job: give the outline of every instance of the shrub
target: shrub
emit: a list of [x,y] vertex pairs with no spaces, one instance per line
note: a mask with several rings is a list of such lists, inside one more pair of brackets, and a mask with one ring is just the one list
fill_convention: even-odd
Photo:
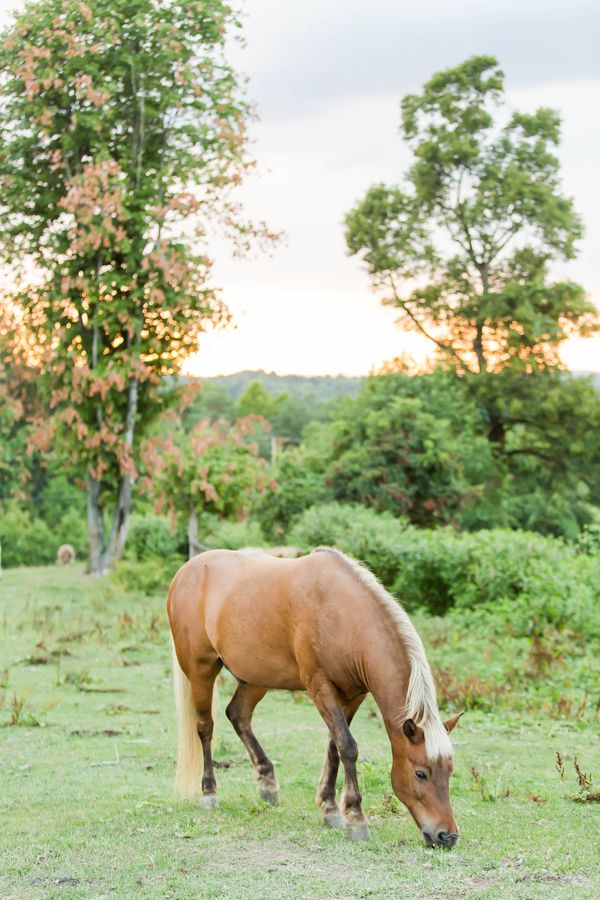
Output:
[[312,507],[303,514],[288,534],[288,543],[308,551],[319,545],[334,546],[368,565],[388,587],[392,585],[397,574],[399,541],[405,527],[404,520],[397,520],[389,513],[379,513],[362,506],[334,502]]
[[42,519],[31,517],[27,512],[13,505],[0,514],[0,543],[2,547],[2,563],[4,567],[43,565],[55,561],[58,547],[60,543]]
[[141,515],[132,514],[125,552],[126,559],[136,560],[163,559],[175,553],[179,542],[169,519],[152,513],[148,513]]
[[109,577],[122,590],[128,592],[138,592],[148,595],[162,593],[166,597],[172,579],[183,561],[180,557],[172,556],[167,558],[157,559],[147,559],[140,561],[127,559],[119,561]]
[[259,523],[251,521],[239,522],[224,520],[215,520],[209,527],[209,532],[205,539],[206,545],[214,549],[230,549],[234,550],[246,547],[260,547],[265,546],[266,540]]
[[366,564],[408,608],[423,608],[434,614],[444,614],[453,607],[466,613],[479,610],[494,615],[503,628],[519,635],[541,635],[548,626],[591,636],[600,636],[600,555],[592,552],[582,554],[561,539],[526,532],[498,529],[456,534],[452,529],[422,530],[364,508],[334,503],[313,507],[305,512],[291,531],[287,539],[307,550],[319,544],[333,545]]

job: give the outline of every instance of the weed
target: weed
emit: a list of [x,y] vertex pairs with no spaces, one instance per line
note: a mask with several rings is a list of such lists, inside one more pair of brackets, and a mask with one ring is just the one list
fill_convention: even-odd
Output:
[[91,683],[92,679],[89,670],[75,670],[66,673],[63,677],[62,683],[74,686],[81,689],[84,686]]
[[40,723],[31,713],[24,715],[25,701],[23,697],[19,697],[16,693],[13,693],[10,708],[9,726],[39,727]]
[[[578,789],[577,793],[569,797],[572,801],[581,803],[594,802],[600,802],[600,792],[596,792],[592,791],[592,783],[593,779],[592,774],[584,771],[580,765],[577,756],[573,756],[573,765],[577,781]],[[555,751],[555,762],[556,770],[563,781],[565,776],[564,762],[563,758],[559,751]]]
[[487,802],[492,802],[501,799],[505,799],[509,797],[511,792],[508,787],[501,788],[498,782],[495,787],[490,785],[488,779],[474,766],[470,766],[470,773],[473,780],[473,789],[479,791],[482,799]]
[[531,646],[526,661],[529,677],[537,678],[547,673],[551,667],[564,664],[564,634],[560,635],[554,631],[547,631],[542,635],[534,633],[531,638]]
[[9,726],[18,726],[21,720],[22,715],[25,703],[24,699],[13,693],[10,710],[10,715]]
[[474,675],[470,675],[465,679],[459,680],[447,669],[436,667],[434,671],[438,697],[441,706],[448,707],[455,707],[467,709],[481,709],[486,710],[492,708],[499,695],[507,689],[505,685],[497,685],[486,682]]

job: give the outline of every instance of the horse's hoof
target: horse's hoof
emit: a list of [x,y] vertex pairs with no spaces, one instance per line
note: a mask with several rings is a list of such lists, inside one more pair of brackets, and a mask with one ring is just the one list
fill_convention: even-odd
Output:
[[200,799],[200,807],[207,810],[216,808],[219,804],[219,799],[217,794],[203,794]]
[[266,803],[273,805],[280,805],[280,793],[278,789],[273,790],[268,788],[259,788],[259,795],[262,800]]
[[367,822],[358,822],[356,823],[346,823],[345,827],[349,839],[355,841],[368,841],[371,837],[369,827]]
[[338,810],[332,812],[326,813],[323,818],[323,821],[326,826],[336,830],[342,830],[345,826],[345,822],[343,817],[340,811]]

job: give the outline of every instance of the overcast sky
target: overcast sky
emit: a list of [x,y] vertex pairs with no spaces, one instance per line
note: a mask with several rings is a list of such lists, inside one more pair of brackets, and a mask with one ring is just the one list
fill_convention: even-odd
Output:
[[[280,372],[361,374],[402,352],[423,353],[421,341],[395,327],[393,311],[381,307],[358,260],[345,255],[342,218],[374,181],[398,182],[409,158],[398,133],[400,97],[417,89],[437,70],[459,63],[474,53],[496,54],[505,72],[509,104],[528,111],[542,105],[557,108],[563,117],[563,140],[560,151],[566,192],[573,196],[587,228],[578,259],[557,272],[582,282],[595,302],[600,303],[600,4],[586,0],[507,0],[493,9],[488,2],[424,0],[417,4],[396,0],[245,0],[245,48],[234,50],[236,66],[249,76],[249,98],[257,104],[260,121],[251,128],[260,171],[242,190],[248,213],[287,233],[286,242],[270,257],[237,261],[219,244],[214,275],[233,314],[236,329],[225,335],[206,336],[191,367],[198,374],[226,373],[245,368],[262,368]],[[563,356],[570,367],[600,370],[600,340],[572,343]],[[0,0],[3,15],[20,2]]]

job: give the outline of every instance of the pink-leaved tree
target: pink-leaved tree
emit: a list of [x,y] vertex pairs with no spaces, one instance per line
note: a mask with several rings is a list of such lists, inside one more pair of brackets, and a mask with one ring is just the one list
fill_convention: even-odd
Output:
[[230,194],[249,168],[246,128],[251,112],[237,76],[227,59],[226,43],[240,27],[230,6],[221,0],[33,0],[2,36],[0,51],[0,259],[10,271],[4,287],[4,300],[20,308],[32,336],[31,363],[36,366],[49,403],[55,443],[86,481],[91,572],[105,572],[120,557],[127,534],[140,436],[167,400],[168,388],[205,329],[226,322],[227,312],[209,281],[208,239],[218,228],[234,236],[240,249],[256,237],[273,238],[262,225],[256,229],[244,221]]

